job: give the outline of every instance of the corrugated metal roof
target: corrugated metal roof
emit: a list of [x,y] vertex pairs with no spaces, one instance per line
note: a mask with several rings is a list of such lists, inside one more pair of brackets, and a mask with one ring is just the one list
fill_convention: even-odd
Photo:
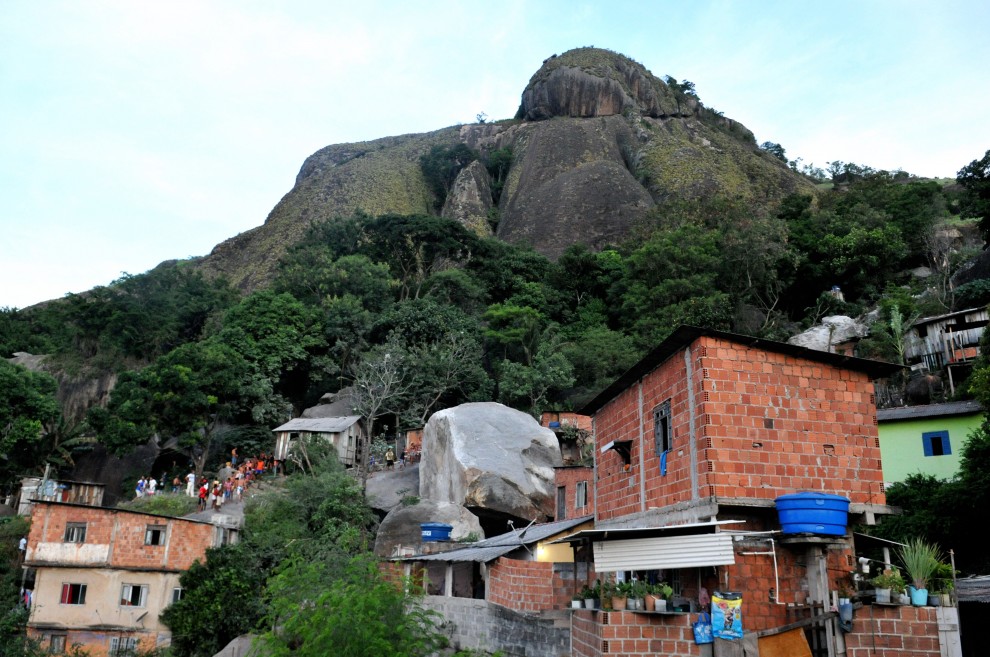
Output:
[[956,580],[956,597],[959,602],[981,602],[986,603],[990,602],[990,576],[977,576]]
[[899,365],[810,349],[785,343],[710,329],[681,325],[664,341],[588,403],[580,412],[584,414],[592,415],[621,393],[699,337],[710,336],[768,351],[805,359],[864,373],[872,379],[887,377],[905,368]]
[[286,423],[272,430],[273,432],[288,431],[301,431],[325,433],[339,433],[345,430],[361,419],[361,416],[341,416],[339,417],[313,418],[295,418]]
[[878,409],[877,414],[877,422],[919,419],[933,417],[970,414],[983,412],[980,402],[975,400],[965,400],[936,404]]
[[745,522],[741,520],[725,520],[650,527],[599,528],[583,530],[551,542],[554,543],[569,543],[578,542],[588,539],[596,541],[625,540],[664,536],[712,534],[718,531],[720,526]]
[[435,554],[410,556],[393,559],[399,561],[489,562],[524,546],[528,546],[594,519],[592,515],[570,519],[533,525],[473,543],[457,549]]

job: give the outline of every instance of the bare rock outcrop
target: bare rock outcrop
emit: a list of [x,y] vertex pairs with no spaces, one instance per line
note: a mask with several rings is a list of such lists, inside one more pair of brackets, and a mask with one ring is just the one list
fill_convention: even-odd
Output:
[[452,526],[451,539],[457,541],[472,535],[476,538],[484,538],[484,533],[477,517],[462,505],[425,499],[421,499],[417,504],[396,507],[384,518],[378,529],[374,550],[377,555],[383,557],[393,556],[400,547],[418,547],[421,542],[421,523],[444,523]]
[[821,324],[816,325],[797,335],[791,337],[786,341],[790,344],[820,351],[832,352],[835,345],[855,338],[860,338],[869,335],[869,326],[852,318],[845,316],[837,315],[822,318]]
[[427,423],[423,435],[422,461],[420,465],[420,493],[423,498],[516,517],[542,520],[553,515],[554,467],[563,464],[558,442],[552,431],[541,426],[529,415],[492,401],[465,404],[436,412]]
[[481,237],[491,237],[493,232],[488,222],[489,214],[493,207],[492,198],[492,191],[487,170],[481,162],[476,160],[463,169],[456,178],[448,195],[441,213],[443,217],[457,221],[474,233]]
[[354,415],[355,400],[353,394],[353,389],[350,387],[345,387],[339,391],[324,394],[320,399],[317,405],[306,409],[302,412],[301,417],[310,419],[317,418],[340,417],[345,416]]

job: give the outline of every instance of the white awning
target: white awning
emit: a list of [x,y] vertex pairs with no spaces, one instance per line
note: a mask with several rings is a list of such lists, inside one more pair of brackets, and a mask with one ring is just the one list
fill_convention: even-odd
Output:
[[686,568],[735,564],[731,533],[707,533],[701,534],[666,536],[593,542],[595,570],[600,573],[610,571]]

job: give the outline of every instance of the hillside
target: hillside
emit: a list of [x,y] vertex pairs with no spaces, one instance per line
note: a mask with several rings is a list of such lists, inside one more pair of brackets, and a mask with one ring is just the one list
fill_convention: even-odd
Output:
[[492,123],[457,126],[431,132],[325,147],[305,160],[293,186],[260,226],[219,244],[200,264],[205,273],[225,276],[242,291],[264,287],[271,281],[277,261],[313,222],[363,212],[370,215],[436,212],[438,200],[427,183],[418,160],[433,148],[464,144],[477,152],[482,160],[501,148],[512,154],[503,192],[493,210],[482,180],[462,178],[442,212],[483,233],[487,215],[497,237],[555,258],[573,243],[599,248],[620,241],[652,207],[672,200],[727,196],[765,207],[796,191],[813,193],[813,185],[758,148],[747,128],[707,108],[685,84],[671,86],[625,56],[605,50],[582,47],[548,59],[532,77],[524,92],[516,119]]

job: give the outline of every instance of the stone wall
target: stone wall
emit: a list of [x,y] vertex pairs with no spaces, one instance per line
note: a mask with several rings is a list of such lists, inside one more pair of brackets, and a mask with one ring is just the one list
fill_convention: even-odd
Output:
[[434,596],[425,596],[423,606],[439,613],[447,620],[452,646],[456,649],[475,649],[491,652],[500,651],[507,657],[565,657],[571,655],[570,638],[570,623],[566,612],[540,616],[522,613],[480,600]]

